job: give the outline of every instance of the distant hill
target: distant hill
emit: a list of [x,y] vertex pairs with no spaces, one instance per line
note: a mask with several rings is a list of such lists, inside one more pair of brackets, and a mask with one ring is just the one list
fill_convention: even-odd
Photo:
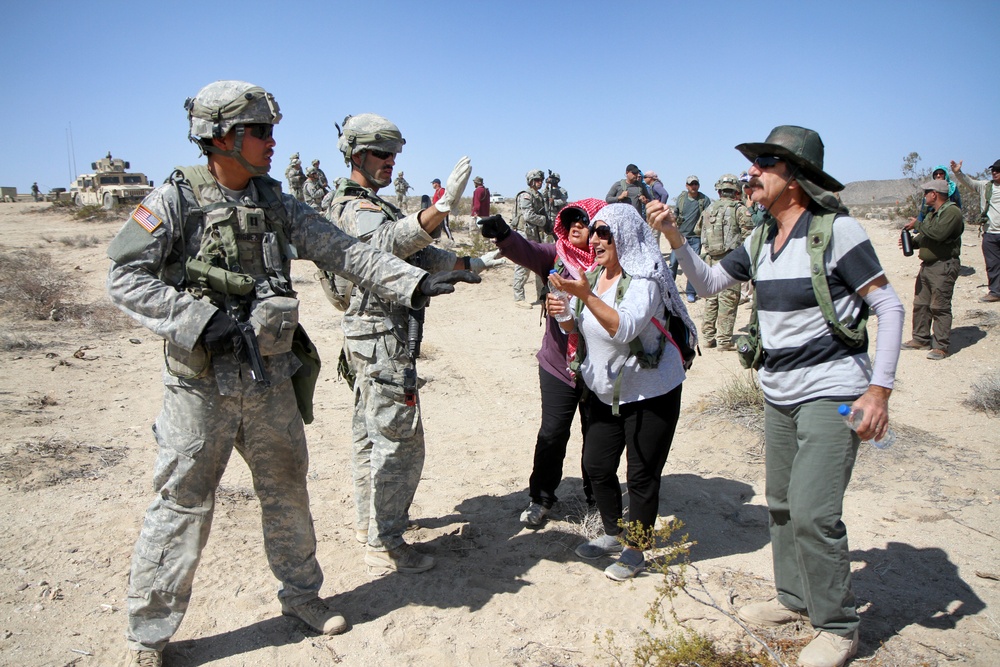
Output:
[[895,205],[902,202],[911,195],[919,191],[918,183],[914,179],[902,178],[900,179],[876,180],[859,181],[847,183],[844,190],[840,194],[842,202],[849,207],[863,205]]

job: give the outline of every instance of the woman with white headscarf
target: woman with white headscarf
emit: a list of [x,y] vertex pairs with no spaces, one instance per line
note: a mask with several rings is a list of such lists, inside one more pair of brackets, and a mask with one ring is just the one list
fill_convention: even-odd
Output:
[[[628,523],[647,531],[655,527],[661,478],[679,415],[685,364],[679,345],[669,333],[669,318],[677,318],[684,325],[673,330],[686,331],[693,348],[698,335],[657,247],[651,230],[630,204],[610,204],[592,217],[590,241],[595,250],[596,270],[577,280],[551,276],[553,286],[572,295],[568,308],[575,317],[560,325],[568,332],[579,332],[583,348],[578,373],[590,392],[583,404],[589,420],[584,447],[584,466],[590,478],[606,534],[579,546],[575,553],[587,560],[620,553],[618,560],[604,571],[608,577],[622,582],[644,569],[644,556],[635,536],[626,534],[621,541],[622,499],[616,471],[623,451],[627,456]],[[566,303],[550,294],[547,305],[553,316],[566,312]]]

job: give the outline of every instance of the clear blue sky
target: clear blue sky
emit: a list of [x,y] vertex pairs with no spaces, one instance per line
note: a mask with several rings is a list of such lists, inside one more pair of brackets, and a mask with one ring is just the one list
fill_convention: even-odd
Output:
[[999,2],[637,2],[355,2],[277,3],[259,2],[11,2],[4,10],[0,56],[4,71],[0,184],[26,192],[36,179],[43,190],[70,183],[67,133],[71,125],[78,172],[110,151],[160,183],[173,166],[200,160],[188,140],[184,100],[215,79],[245,79],[273,91],[282,109],[272,174],[281,179],[291,153],[300,152],[305,163],[317,157],[330,178],[346,174],[333,126],[348,114],[374,111],[396,122],[408,141],[396,164],[419,194],[430,192],[431,178],[446,179],[457,158],[467,154],[492,191],[511,196],[524,186],[524,172],[534,168],[559,171],[572,199],[604,195],[630,162],[658,172],[673,197],[688,174],[698,174],[708,190],[722,172],[741,172],[748,164],[733,148],[738,142],[763,140],[775,124],[798,124],[818,130],[826,145],[826,170],[842,182],[900,177],[902,157],[917,150],[925,169],[950,159],[965,159],[966,171],[977,172],[1000,157],[997,127],[1000,105],[996,59],[1000,10]]

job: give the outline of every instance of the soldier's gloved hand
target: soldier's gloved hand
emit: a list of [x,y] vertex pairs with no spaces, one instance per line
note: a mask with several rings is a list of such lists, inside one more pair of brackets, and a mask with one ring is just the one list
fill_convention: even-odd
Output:
[[492,239],[499,242],[507,238],[510,234],[512,230],[500,214],[483,218],[479,223],[481,232],[484,237]]
[[480,257],[470,257],[470,269],[478,275],[488,269],[508,263],[504,258],[499,257],[500,250],[495,250],[484,254]]
[[234,349],[234,340],[240,337],[240,332],[235,322],[225,313],[221,311],[216,311],[206,325],[201,335],[202,342],[207,351],[216,354],[227,352]]
[[481,279],[477,274],[472,271],[456,270],[445,271],[427,275],[422,279],[418,285],[418,290],[420,294],[429,297],[452,293],[455,289],[454,284],[458,282],[473,283],[480,283]]
[[434,205],[437,210],[444,213],[450,212],[452,206],[458,202],[464,191],[471,175],[471,163],[468,157],[466,156],[461,158],[455,166],[447,181],[445,189],[445,193]]

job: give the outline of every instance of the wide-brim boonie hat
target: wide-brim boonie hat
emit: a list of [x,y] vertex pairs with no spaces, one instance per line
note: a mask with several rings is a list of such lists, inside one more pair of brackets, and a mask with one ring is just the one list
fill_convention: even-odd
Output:
[[823,170],[824,156],[824,145],[817,132],[803,127],[788,125],[774,127],[764,142],[739,144],[735,148],[743,154],[751,162],[761,155],[771,155],[782,158],[799,169],[798,178],[804,178],[823,189],[832,192],[844,190],[844,185],[828,174]]

